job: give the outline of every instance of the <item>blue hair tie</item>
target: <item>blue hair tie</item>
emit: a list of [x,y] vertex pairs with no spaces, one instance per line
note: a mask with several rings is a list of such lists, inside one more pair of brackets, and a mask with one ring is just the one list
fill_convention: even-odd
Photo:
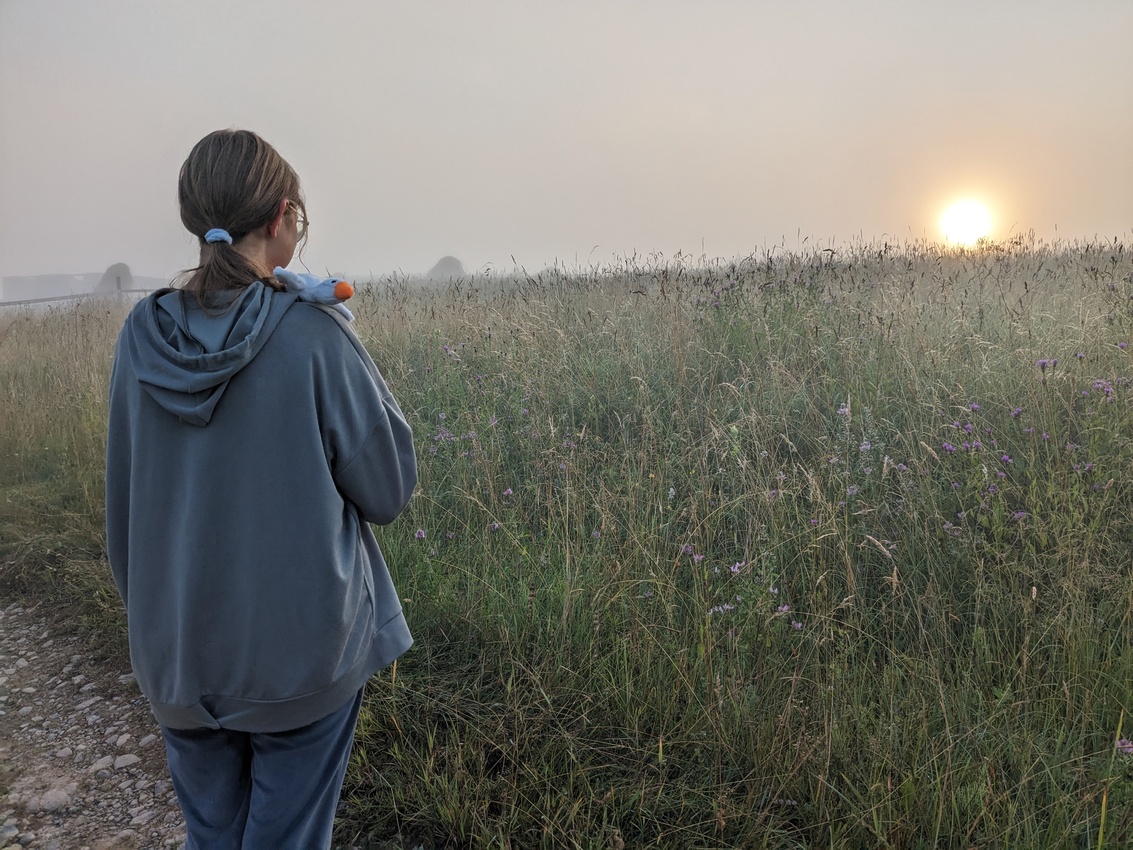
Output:
[[203,238],[206,243],[213,243],[223,241],[231,245],[234,242],[231,236],[226,230],[219,228],[214,228],[207,231]]

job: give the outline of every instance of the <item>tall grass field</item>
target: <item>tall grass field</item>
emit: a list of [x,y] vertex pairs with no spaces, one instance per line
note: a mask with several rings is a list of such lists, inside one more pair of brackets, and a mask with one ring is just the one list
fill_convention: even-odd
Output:
[[[368,687],[337,834],[345,846],[401,836],[406,848],[1094,848],[1133,847],[1133,248],[1116,241],[1050,245],[1021,241],[969,250],[875,244],[836,250],[772,251],[739,262],[630,261],[593,271],[474,276],[440,287],[390,277],[362,287],[352,303],[356,329],[413,422],[421,483],[404,517],[378,532],[418,644]],[[45,594],[74,608],[75,622],[111,653],[124,653],[124,621],[105,559],[102,494],[106,390],[112,346],[129,305],[103,302],[7,316],[0,347],[0,575],[7,593]]]

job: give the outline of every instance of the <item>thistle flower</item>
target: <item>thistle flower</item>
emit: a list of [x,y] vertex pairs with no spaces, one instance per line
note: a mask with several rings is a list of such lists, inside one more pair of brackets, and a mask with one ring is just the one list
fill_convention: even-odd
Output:
[[418,540],[424,540],[426,537],[426,532],[422,529],[417,529],[415,533],[415,538]]

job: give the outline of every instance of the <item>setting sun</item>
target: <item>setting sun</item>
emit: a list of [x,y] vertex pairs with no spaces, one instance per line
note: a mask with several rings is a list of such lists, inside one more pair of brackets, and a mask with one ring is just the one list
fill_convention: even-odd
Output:
[[944,236],[948,242],[965,246],[975,245],[980,239],[987,236],[991,228],[991,218],[986,206],[976,200],[961,200],[950,205],[941,216],[940,226]]

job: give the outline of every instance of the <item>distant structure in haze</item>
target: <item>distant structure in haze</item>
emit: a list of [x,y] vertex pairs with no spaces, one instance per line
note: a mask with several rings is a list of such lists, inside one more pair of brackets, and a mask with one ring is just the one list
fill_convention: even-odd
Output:
[[117,263],[110,266],[102,276],[94,291],[98,293],[121,291],[135,289],[133,276],[127,264],[123,263]]
[[452,256],[444,256],[424,275],[427,279],[435,281],[446,281],[455,278],[459,278],[468,276],[462,264],[458,259]]
[[50,300],[98,294],[107,294],[120,291],[147,291],[161,288],[169,285],[168,279],[152,277],[135,277],[126,263],[114,263],[103,274],[95,273],[63,275],[4,276],[0,288],[0,302]]

